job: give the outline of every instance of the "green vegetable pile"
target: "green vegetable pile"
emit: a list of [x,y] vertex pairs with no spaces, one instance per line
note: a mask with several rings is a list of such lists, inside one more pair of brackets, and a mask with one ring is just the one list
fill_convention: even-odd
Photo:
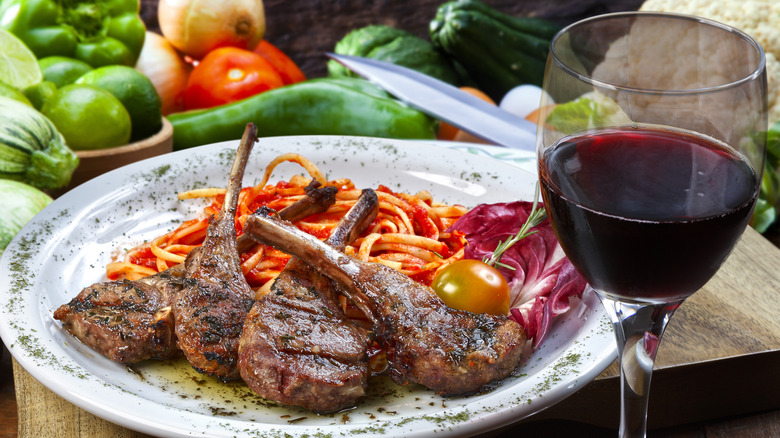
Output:
[[479,89],[485,92],[496,101],[500,100],[507,92],[518,85],[529,84],[541,86],[551,38],[559,31],[561,27],[543,19],[534,17],[515,17],[502,13],[478,0],[457,0],[442,4],[430,24],[430,33],[433,44],[463,66]]
[[[515,86],[528,83],[541,84],[549,40],[559,27],[539,18],[516,18],[501,13],[477,0],[457,0],[442,4],[430,24],[430,40],[418,37],[404,30],[384,25],[370,25],[350,31],[335,45],[334,52],[378,59],[411,68],[457,86],[474,86],[489,91],[498,98]],[[333,134],[410,139],[435,139],[439,123],[430,117],[399,102],[334,61],[328,61],[328,78],[317,78],[267,91],[233,103],[204,110],[196,110],[168,115],[174,130],[174,149],[178,150],[209,143],[235,139],[247,122],[255,122],[261,136]],[[508,59],[525,60],[512,62],[510,67],[489,73],[484,67],[504,64]]]
[[135,0],[0,0],[0,196],[6,209],[0,221],[0,250],[4,248],[24,223],[51,201],[49,194],[67,187],[79,163],[75,150],[95,149],[119,146],[151,136],[161,129],[162,121],[160,98],[148,78],[133,68],[144,44],[146,28],[139,15],[139,2]]
[[[390,62],[416,70],[457,86],[474,86],[488,94],[493,100],[498,101],[510,90],[518,85],[529,84],[541,86],[550,41],[561,27],[544,19],[535,17],[516,17],[505,14],[478,0],[453,0],[440,5],[429,26],[430,41],[414,36],[403,30],[383,25],[373,25],[354,30],[337,43],[334,49],[334,53],[360,56]],[[328,74],[333,77],[349,76],[354,75],[335,61],[328,61]]]
[[[33,59],[37,59],[37,71],[40,78],[22,87],[0,72],[0,81],[18,88],[28,103],[45,115],[63,135],[69,148],[76,150],[89,150],[110,148],[145,139],[160,131],[162,125],[161,100],[149,78],[133,68],[138,59],[146,38],[146,28],[139,14],[139,2],[135,0],[0,0],[0,27],[20,40]],[[31,65],[18,66],[26,72],[32,71]]]

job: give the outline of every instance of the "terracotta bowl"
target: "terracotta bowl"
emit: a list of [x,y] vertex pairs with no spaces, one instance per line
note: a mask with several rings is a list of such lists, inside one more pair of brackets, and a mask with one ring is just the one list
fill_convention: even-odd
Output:
[[173,147],[173,127],[167,119],[163,117],[163,124],[160,132],[149,138],[122,146],[99,150],[75,151],[81,162],[72,176],[69,186],[64,189],[66,191],[102,174],[112,170],[137,161],[171,152]]

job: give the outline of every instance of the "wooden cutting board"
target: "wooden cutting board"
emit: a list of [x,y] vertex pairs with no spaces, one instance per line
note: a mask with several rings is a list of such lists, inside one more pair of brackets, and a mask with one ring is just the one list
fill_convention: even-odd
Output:
[[[780,249],[749,228],[721,270],[704,288],[682,305],[670,322],[658,354],[652,385],[649,421],[650,428],[670,426],[780,408],[780,315]],[[19,438],[64,438],[89,436],[136,437],[146,436],[107,422],[69,403],[44,387],[14,361],[14,376],[18,408]],[[614,428],[618,421],[619,380],[617,365],[613,364],[593,382],[562,402],[524,421],[547,419],[565,419]]]
[[[648,423],[649,428],[659,428],[757,412],[780,409],[780,284],[780,250],[752,229],[748,229],[725,264],[712,280],[683,304],[671,319],[658,352],[651,389]],[[598,379],[566,400],[534,417],[539,419],[562,418],[612,428],[618,424],[620,379],[618,366],[614,362]]]

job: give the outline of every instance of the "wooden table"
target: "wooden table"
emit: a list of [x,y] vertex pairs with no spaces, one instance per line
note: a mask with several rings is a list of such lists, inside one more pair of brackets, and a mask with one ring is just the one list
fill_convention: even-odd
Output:
[[[701,437],[780,437],[780,291],[780,249],[749,228],[729,259],[712,281],[680,307],[670,323],[658,354],[652,386],[649,418],[650,436]],[[0,393],[4,408],[0,410],[0,437],[14,436],[12,426],[17,420],[19,438],[45,438],[98,437],[138,437],[143,435],[112,424],[76,407],[45,388],[14,362],[14,379],[11,391],[15,391],[18,419],[7,405],[12,402],[7,385]],[[571,436],[614,436],[618,418],[619,381],[617,367],[614,363],[594,381],[559,404],[503,430],[489,432],[486,436]]]

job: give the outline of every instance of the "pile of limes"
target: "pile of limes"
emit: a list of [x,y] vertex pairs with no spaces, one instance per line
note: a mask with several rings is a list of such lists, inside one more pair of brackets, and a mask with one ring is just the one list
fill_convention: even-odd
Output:
[[84,62],[66,57],[54,56],[38,60],[22,41],[7,31],[0,29],[0,95],[11,97],[33,106],[50,119],[65,138],[69,148],[76,150],[90,150],[114,147],[149,137],[160,131],[162,124],[161,101],[151,81],[143,74],[131,67],[119,65],[113,65],[94,68]]

